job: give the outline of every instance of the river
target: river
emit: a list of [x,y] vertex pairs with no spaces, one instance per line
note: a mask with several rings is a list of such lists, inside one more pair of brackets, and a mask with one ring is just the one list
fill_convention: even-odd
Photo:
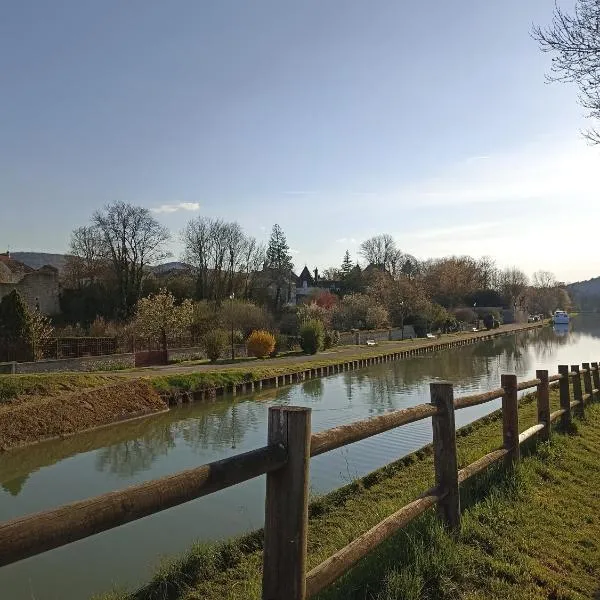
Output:
[[[257,393],[172,409],[169,413],[0,455],[0,521],[118,489],[265,445],[268,407],[274,404],[311,406],[313,432],[428,401],[428,383],[443,378],[455,383],[455,396],[499,387],[500,373],[516,373],[519,378],[533,378],[536,368],[548,368],[551,374],[557,372],[557,365],[600,360],[600,317],[582,315],[574,319],[569,330],[555,331],[549,326],[416,358],[383,364]],[[238,534],[262,526],[265,479],[260,478],[122,527],[0,569],[0,596],[9,600],[78,600],[116,588],[132,588],[148,579],[161,558],[184,551],[196,540],[213,540]],[[431,423],[427,420],[373,437],[311,460],[311,494],[325,493],[424,445],[431,441]],[[457,427],[499,407],[500,400],[457,412]]]

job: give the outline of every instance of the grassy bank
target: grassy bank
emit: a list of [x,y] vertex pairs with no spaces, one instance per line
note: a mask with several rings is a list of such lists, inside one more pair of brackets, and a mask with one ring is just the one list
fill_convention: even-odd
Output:
[[[561,599],[592,598],[597,591],[600,572],[600,520],[597,503],[600,475],[596,462],[600,452],[600,406],[590,406],[587,421],[577,423],[578,431],[555,435],[552,443],[538,446],[537,453],[526,456],[516,474],[494,469],[461,490],[464,511],[463,528],[458,537],[447,536],[432,514],[426,514],[371,555],[334,586],[319,596],[324,600],[360,599],[391,600],[426,598],[447,599],[528,598]],[[308,560],[310,569],[433,484],[433,463],[428,447],[311,503]],[[184,600],[260,599],[261,531],[239,539],[211,546],[197,545],[179,559],[163,564],[150,583],[132,594],[115,594],[104,598],[135,600]],[[458,442],[460,467],[501,445],[501,423],[497,413],[459,431]],[[521,430],[536,422],[536,407],[529,397],[521,403]],[[553,409],[559,405],[555,391],[551,398]]]
[[0,375],[0,403],[14,400],[18,398],[49,396],[54,396],[75,391],[103,386],[119,381],[119,377],[115,375],[95,374],[84,373],[80,374],[68,373],[48,373],[50,374],[20,375]]

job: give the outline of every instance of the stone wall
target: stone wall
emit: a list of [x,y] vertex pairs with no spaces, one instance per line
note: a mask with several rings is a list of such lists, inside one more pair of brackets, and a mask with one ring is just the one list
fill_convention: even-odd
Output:
[[[69,372],[69,371],[84,372],[108,370],[108,371],[135,367],[135,354],[129,353],[110,355],[81,357],[79,358],[42,360],[34,362],[12,363],[0,363],[0,374],[6,374],[15,373],[19,374],[32,373]],[[168,349],[168,360],[198,360],[205,359],[206,355],[203,349],[199,347]],[[247,353],[245,345],[235,345],[235,357],[246,357]],[[221,358],[226,359],[231,357],[231,351],[230,346],[223,351]]]
[[[134,368],[134,354],[130,353],[128,354],[120,354],[68,359],[48,360],[43,360],[34,362],[16,363],[15,372],[19,374],[32,373],[69,372],[69,371],[82,372],[105,370],[115,370],[123,368]],[[6,364],[7,363],[0,364],[0,369]]]
[[374,330],[363,330],[355,332],[344,332],[340,333],[340,345],[352,345],[357,343],[357,333],[358,335],[358,344],[365,344],[367,340],[382,341],[408,339],[416,338],[416,335],[413,326],[404,326],[404,335],[402,335],[402,328],[398,328]]
[[59,289],[58,276],[55,270],[47,270],[37,271],[24,275],[21,280],[16,283],[0,283],[0,299],[14,290],[18,291],[31,309],[35,310],[39,303],[39,309],[42,314],[49,315],[57,314],[60,310],[59,303]]

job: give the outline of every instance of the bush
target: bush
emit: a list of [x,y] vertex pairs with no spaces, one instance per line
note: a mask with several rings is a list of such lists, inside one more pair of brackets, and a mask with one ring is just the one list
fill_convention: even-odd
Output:
[[202,346],[205,351],[208,358],[213,362],[219,359],[227,343],[228,339],[227,333],[224,330],[216,329],[207,332],[202,339]]
[[315,354],[323,348],[325,334],[322,322],[318,320],[310,320],[303,324],[300,330],[300,341],[302,350],[308,354]]
[[259,358],[263,358],[268,356],[273,353],[276,345],[276,339],[270,332],[263,330],[259,330],[257,331],[253,331],[248,338],[247,345],[248,354]]
[[325,331],[324,338],[324,350],[338,345],[340,341],[340,335],[338,331],[329,329]]

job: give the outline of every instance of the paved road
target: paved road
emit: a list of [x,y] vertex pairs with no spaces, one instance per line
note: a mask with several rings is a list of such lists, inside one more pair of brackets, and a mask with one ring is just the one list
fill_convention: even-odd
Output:
[[205,363],[188,365],[181,363],[164,366],[141,368],[123,372],[119,374],[126,377],[142,377],[192,373],[199,372],[211,372],[225,370],[234,370],[258,368],[276,368],[290,366],[301,363],[322,363],[334,361],[342,361],[352,358],[364,358],[385,353],[429,346],[434,344],[465,339],[471,339],[491,335],[500,335],[512,332],[541,326],[540,322],[531,324],[522,324],[504,325],[494,331],[468,332],[443,335],[436,339],[427,339],[421,338],[410,340],[387,342],[379,342],[377,346],[373,347],[351,345],[338,347],[309,356],[303,355],[295,355],[263,360],[252,359],[244,360],[235,363],[219,364],[213,364]]

